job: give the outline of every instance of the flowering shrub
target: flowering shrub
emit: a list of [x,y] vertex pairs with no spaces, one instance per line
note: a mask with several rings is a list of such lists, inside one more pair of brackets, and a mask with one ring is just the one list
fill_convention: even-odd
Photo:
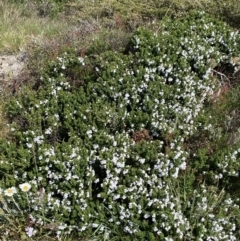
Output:
[[[35,233],[33,229],[39,224],[47,229],[47,220],[51,220],[51,230],[59,235],[63,232],[70,232],[74,230],[86,235],[91,234],[94,229],[109,237],[116,236],[125,240],[237,240],[239,227],[239,211],[238,200],[235,200],[222,188],[226,182],[219,183],[220,178],[227,180],[231,176],[238,177],[240,151],[235,146],[216,151],[212,157],[206,154],[208,148],[191,148],[190,140],[200,132],[210,137],[215,127],[211,125],[211,117],[205,115],[204,107],[211,104],[211,95],[221,87],[220,79],[213,75],[213,68],[224,63],[238,68],[231,60],[239,54],[239,34],[223,23],[213,19],[204,13],[192,12],[188,18],[176,20],[166,20],[160,24],[158,33],[144,29],[139,29],[132,38],[124,53],[104,52],[96,56],[77,57],[67,53],[59,57],[55,63],[51,63],[39,82],[33,89],[25,89],[7,106],[12,132],[8,140],[0,142],[2,187],[16,196],[22,211],[32,215],[31,226],[25,230],[31,236]],[[25,193],[15,193],[14,189],[17,185],[28,194],[29,206],[21,197]],[[200,174],[203,176],[201,181],[197,181]]]

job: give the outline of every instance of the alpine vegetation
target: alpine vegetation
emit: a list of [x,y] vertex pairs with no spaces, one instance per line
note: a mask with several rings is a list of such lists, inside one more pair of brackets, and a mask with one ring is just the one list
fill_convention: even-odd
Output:
[[216,134],[216,122],[206,109],[214,105],[224,83],[218,70],[218,66],[227,66],[235,73],[238,69],[238,63],[232,60],[239,56],[240,42],[239,34],[227,25],[202,12],[193,12],[187,16],[175,20],[167,19],[151,30],[140,27],[134,34],[123,52],[104,51],[97,55],[87,53],[81,57],[70,50],[58,57],[57,61],[49,63],[48,68],[43,71],[41,79],[30,88],[23,88],[7,106],[11,132],[7,141],[0,141],[1,165],[1,186],[5,201],[15,214],[21,213],[30,217],[30,223],[26,228],[26,233],[32,237],[41,229],[61,237],[62,233],[79,232],[82,236],[90,237],[93,232],[97,232],[106,238],[118,240],[238,240],[240,236],[239,230],[239,200],[231,195],[226,188],[231,178],[238,178],[240,149],[235,145],[217,149],[204,140],[220,143],[224,138],[224,133]]

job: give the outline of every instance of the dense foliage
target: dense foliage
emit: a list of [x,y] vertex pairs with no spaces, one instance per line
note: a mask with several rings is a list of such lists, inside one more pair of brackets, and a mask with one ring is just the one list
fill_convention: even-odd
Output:
[[[48,68],[43,71],[41,79],[31,88],[23,88],[7,108],[11,131],[8,141],[0,140],[1,164],[1,185],[3,189],[17,187],[22,183],[29,183],[32,187],[27,194],[19,191],[5,201],[16,211],[31,214],[31,227],[38,229],[38,224],[47,229],[51,224],[51,230],[59,235],[63,232],[77,231],[87,235],[97,230],[110,238],[115,236],[119,240],[236,240],[239,235],[239,201],[223,189],[233,177],[238,178],[240,150],[236,145],[221,147],[222,143],[226,138],[224,131],[216,133],[216,120],[204,109],[213,105],[216,95],[221,89],[221,80],[215,73],[219,66],[227,66],[237,72],[238,64],[233,59],[239,55],[239,34],[228,26],[202,12],[192,12],[189,16],[175,20],[167,19],[160,24],[156,31],[140,28],[136,31],[123,52],[105,51],[97,55],[87,52],[85,56],[77,56],[71,51],[59,56],[57,61],[49,63]],[[219,144],[218,149],[199,137],[200,133],[207,140]],[[194,140],[195,136],[199,141],[198,146]]]

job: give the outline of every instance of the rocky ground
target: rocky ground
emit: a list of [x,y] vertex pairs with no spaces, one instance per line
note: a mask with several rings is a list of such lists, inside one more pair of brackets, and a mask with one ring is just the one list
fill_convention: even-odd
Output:
[[20,53],[16,55],[0,55],[0,91],[1,93],[5,86],[13,86],[16,82],[18,78],[22,72],[26,63],[28,58],[26,53],[20,52],[22,53]]
[[17,55],[1,55],[0,58],[0,82],[5,81],[16,80],[16,79],[19,75],[23,69],[25,64],[27,60],[27,55],[24,53],[20,53]]

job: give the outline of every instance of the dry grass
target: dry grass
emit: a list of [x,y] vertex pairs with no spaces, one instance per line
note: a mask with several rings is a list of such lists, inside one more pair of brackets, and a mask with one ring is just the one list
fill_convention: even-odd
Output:
[[50,37],[65,31],[68,29],[68,23],[65,21],[59,21],[59,19],[44,18],[40,18],[37,11],[34,7],[34,5],[26,4],[11,4],[4,0],[0,2],[0,20],[1,24],[0,31],[0,52],[11,53],[17,52],[20,50],[24,49],[27,44],[31,41],[38,39],[42,39]]
[[48,13],[49,9],[46,9],[49,4],[45,4],[54,1],[34,1],[26,0],[22,3],[11,3],[7,0],[0,1],[0,20],[1,24],[0,31],[0,52],[16,52],[25,47],[30,41],[38,39],[50,38],[57,34],[66,32],[72,24],[77,25],[83,21],[88,20],[95,21],[104,28],[111,30],[120,28],[125,31],[132,31],[140,25],[144,25],[150,22],[164,18],[166,16],[178,16],[186,13],[191,9],[204,10],[228,20],[232,23],[237,22],[240,18],[240,6],[236,0],[221,0],[216,2],[209,0],[150,0],[148,1],[144,0],[140,1],[134,0],[122,0],[121,2],[114,0],[92,1],[83,0],[81,1],[74,0],[62,5],[62,9],[61,16],[57,15],[53,18]]

